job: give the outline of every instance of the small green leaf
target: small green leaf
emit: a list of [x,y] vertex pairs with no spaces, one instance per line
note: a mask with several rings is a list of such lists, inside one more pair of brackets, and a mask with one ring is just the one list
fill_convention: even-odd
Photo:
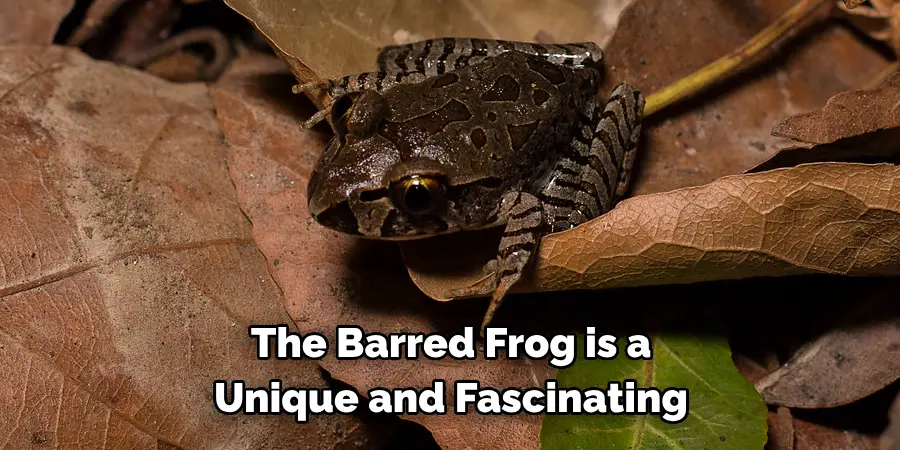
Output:
[[545,415],[541,431],[541,450],[576,449],[638,450],[643,449],[762,449],[766,441],[766,408],[756,390],[739,373],[734,366],[726,339],[713,336],[696,337],[684,335],[665,334],[650,336],[653,353],[651,360],[630,360],[626,353],[628,338],[620,336],[617,341],[619,352],[614,360],[584,360],[584,336],[579,336],[578,359],[572,367],[558,371],[559,388],[598,388],[606,392],[610,381],[636,380],[638,388],[654,387],[663,392],[668,388],[684,388],[688,390],[688,414],[686,419],[676,424],[665,423],[658,415],[615,415],[609,414]]

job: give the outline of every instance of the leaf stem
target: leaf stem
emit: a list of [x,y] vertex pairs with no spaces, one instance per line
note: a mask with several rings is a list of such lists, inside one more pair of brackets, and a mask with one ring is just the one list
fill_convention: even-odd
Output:
[[690,75],[650,95],[647,99],[644,115],[645,117],[657,112],[702,90],[736,71],[741,65],[770,46],[816,10],[820,6],[830,0],[801,0],[787,11],[778,19],[755,36],[740,48],[704,67]]

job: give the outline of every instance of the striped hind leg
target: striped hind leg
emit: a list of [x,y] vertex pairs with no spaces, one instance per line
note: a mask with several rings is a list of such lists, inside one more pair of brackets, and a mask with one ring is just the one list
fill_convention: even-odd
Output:
[[644,103],[644,99],[640,92],[628,85],[623,84],[616,87],[603,108],[585,105],[593,110],[591,117],[583,117],[582,122],[574,131],[572,140],[551,172],[549,179],[538,196],[543,206],[545,225],[550,232],[564,231],[601,215],[611,209],[627,189],[637,149]]
[[[629,187],[637,152],[641,130],[641,124],[645,102],[644,95],[629,86],[626,89],[630,88],[630,92],[625,92],[623,107],[624,112],[632,114],[625,120],[630,126],[630,134],[626,134],[625,145],[623,159],[618,175],[616,186],[614,193],[614,202],[623,198]],[[629,94],[633,102],[627,101]]]
[[627,189],[636,155],[645,100],[641,93],[628,84],[620,84],[614,88],[609,100],[601,108],[595,107],[591,118],[584,121],[574,134],[571,144],[555,167],[547,184],[539,196],[545,207],[546,223],[552,232],[562,231],[597,217],[613,208],[615,204],[624,194]]
[[645,99],[641,92],[634,87],[626,84],[620,84],[614,88],[597,124],[593,145],[598,153],[607,150],[614,159],[617,169],[614,178],[610,178],[611,184],[611,207],[624,196],[629,186],[637,151],[641,128]]

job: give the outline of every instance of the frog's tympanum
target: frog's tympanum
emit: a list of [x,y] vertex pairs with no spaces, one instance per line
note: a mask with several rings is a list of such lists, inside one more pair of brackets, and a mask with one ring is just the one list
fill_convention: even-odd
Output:
[[341,232],[374,239],[418,239],[451,232],[505,225],[496,260],[486,267],[496,287],[481,329],[488,324],[510,287],[517,282],[535,253],[541,236],[574,227],[611,209],[627,188],[639,137],[645,99],[637,89],[623,83],[614,88],[607,102],[598,104],[597,93],[602,67],[600,49],[593,43],[549,45],[490,40],[445,38],[387,47],[378,54],[378,70],[300,87],[299,91],[321,87],[335,100],[306,123],[308,127],[330,114],[335,135],[322,155],[310,179],[308,189],[309,210],[318,223]]

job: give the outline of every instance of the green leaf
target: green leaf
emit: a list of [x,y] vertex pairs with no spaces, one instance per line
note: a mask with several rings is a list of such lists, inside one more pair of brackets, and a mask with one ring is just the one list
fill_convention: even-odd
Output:
[[694,337],[685,335],[665,334],[649,336],[654,357],[649,360],[631,360],[627,356],[628,337],[618,337],[619,352],[613,360],[584,360],[584,336],[579,336],[579,358],[571,367],[558,371],[559,387],[600,388],[605,392],[610,381],[636,380],[638,388],[655,387],[662,392],[668,388],[684,388],[688,390],[688,414],[686,419],[676,424],[665,423],[658,415],[615,415],[609,414],[545,415],[541,431],[541,450],[580,449],[638,450],[643,449],[762,449],[766,441],[766,408],[754,387],[742,377],[734,366],[726,339],[713,336]]

